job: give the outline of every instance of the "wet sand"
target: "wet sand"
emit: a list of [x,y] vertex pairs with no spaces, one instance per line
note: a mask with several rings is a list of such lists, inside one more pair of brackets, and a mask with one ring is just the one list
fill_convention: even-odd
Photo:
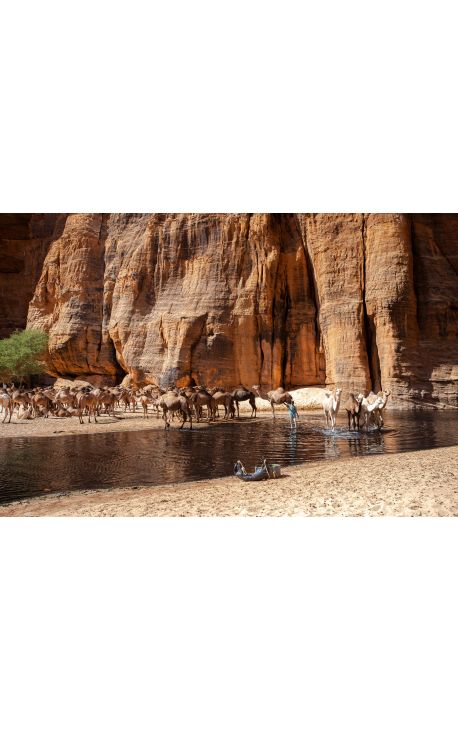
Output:
[[458,516],[458,446],[423,451],[351,458],[345,460],[316,462],[285,468],[282,479],[248,484],[231,477],[163,486],[76,492],[59,496],[51,495],[0,506],[0,516],[320,516]]

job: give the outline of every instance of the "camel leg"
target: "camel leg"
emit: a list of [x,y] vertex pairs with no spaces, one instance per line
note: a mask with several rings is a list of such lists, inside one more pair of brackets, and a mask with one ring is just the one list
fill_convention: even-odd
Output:
[[271,402],[272,414],[274,419],[276,418],[275,415],[274,404],[275,403]]

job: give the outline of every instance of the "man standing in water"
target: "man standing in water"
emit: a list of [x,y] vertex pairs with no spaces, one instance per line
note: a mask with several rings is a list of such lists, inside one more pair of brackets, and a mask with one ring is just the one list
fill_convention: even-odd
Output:
[[285,403],[286,407],[287,407],[289,412],[290,418],[291,429],[295,429],[297,425],[297,421],[298,413],[293,401],[290,402],[292,403]]

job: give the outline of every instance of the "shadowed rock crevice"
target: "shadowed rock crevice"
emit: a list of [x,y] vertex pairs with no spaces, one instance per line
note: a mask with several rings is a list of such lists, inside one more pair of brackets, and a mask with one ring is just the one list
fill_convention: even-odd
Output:
[[361,232],[363,252],[362,289],[362,296],[364,323],[364,332],[369,371],[371,389],[376,392],[380,391],[382,387],[381,380],[381,376],[380,363],[377,345],[377,335],[374,315],[369,315],[367,311],[366,298],[366,215],[362,214]]

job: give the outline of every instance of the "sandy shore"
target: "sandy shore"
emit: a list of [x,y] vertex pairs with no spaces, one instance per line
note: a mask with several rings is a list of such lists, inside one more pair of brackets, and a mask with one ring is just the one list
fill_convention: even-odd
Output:
[[60,496],[46,496],[0,506],[0,516],[311,516],[316,515],[371,516],[391,515],[404,516],[458,516],[458,446],[430,450],[366,457],[354,457],[346,460],[318,462],[286,468],[282,479],[248,484],[231,477],[163,486],[77,492]]
[[[52,437],[62,435],[94,434],[104,432],[138,431],[164,429],[164,420],[151,412],[146,420],[143,416],[140,408],[134,413],[117,409],[114,416],[102,414],[98,419],[97,423],[88,423],[88,418],[84,416],[84,423],[80,424],[77,417],[61,418],[53,416],[28,420],[19,420],[15,411],[10,423],[1,423],[2,416],[0,413],[0,438],[31,437]],[[230,421],[235,426],[250,421],[251,408],[242,402],[240,409],[241,420]],[[264,407],[257,413],[257,418],[271,418],[271,409]],[[208,428],[209,424],[205,419],[200,422],[193,420],[193,428]],[[285,408],[277,410],[277,417],[289,422],[289,418]],[[221,408],[221,417],[209,425],[213,428],[225,422],[223,418]],[[178,428],[180,423],[178,420],[173,420],[171,428]],[[183,428],[188,429],[190,424],[186,422]]]
[[[0,414],[0,438],[54,436],[74,434],[164,429],[164,421],[153,413],[150,406],[149,415],[147,419],[143,417],[142,410],[139,406],[135,413],[125,411],[122,407],[115,410],[115,416],[102,415],[98,417],[98,423],[88,423],[88,419],[84,415],[84,423],[80,424],[77,417],[65,418],[59,418],[55,416],[26,420],[19,419],[16,410],[13,415],[10,423],[1,423],[4,415]],[[291,391],[294,396],[296,404],[300,411],[321,412],[320,404],[323,392],[323,388],[304,388]],[[258,409],[257,418],[271,417],[271,408],[268,402],[256,397],[256,404]],[[249,418],[252,409],[247,402],[241,402],[239,406],[242,421]],[[277,417],[288,420],[289,416],[285,406],[278,406],[276,410]],[[198,423],[194,420],[192,428],[205,428],[209,426],[206,421]],[[220,417],[211,427],[219,424],[224,420]],[[173,422],[172,427],[178,427],[178,422]],[[189,424],[185,423],[184,428],[189,428]],[[219,409],[222,417],[223,409]]]
[[[115,416],[102,414],[98,419],[98,423],[88,423],[88,419],[84,416],[84,423],[80,424],[77,417],[63,418],[52,416],[48,418],[40,418],[29,420],[19,420],[15,412],[10,423],[0,423],[0,438],[21,437],[50,437],[62,435],[109,432],[144,430],[164,428],[164,421],[153,414],[149,414],[148,419],[143,418],[140,409],[133,413],[117,410]],[[198,424],[193,423],[193,427],[204,427],[206,423]],[[189,428],[186,423],[184,428]]]

